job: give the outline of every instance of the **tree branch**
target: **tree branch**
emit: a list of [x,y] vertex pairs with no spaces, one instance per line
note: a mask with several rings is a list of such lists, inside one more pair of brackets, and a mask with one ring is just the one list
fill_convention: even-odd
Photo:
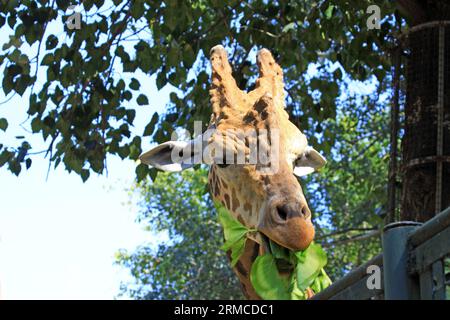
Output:
[[340,230],[326,234],[316,238],[316,240],[319,240],[338,235],[354,231],[370,231],[377,230],[377,228],[375,227],[369,228],[356,227],[352,228],[349,228]]
[[327,243],[322,243],[323,248],[324,247],[330,247],[334,246],[341,245],[353,242],[366,240],[377,236],[381,234],[381,229],[377,229],[366,233],[355,236],[350,238],[346,238]]

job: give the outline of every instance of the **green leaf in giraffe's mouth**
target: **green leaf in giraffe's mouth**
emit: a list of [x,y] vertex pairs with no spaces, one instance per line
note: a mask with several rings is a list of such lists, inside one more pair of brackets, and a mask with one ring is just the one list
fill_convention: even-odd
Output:
[[228,210],[219,204],[216,203],[217,213],[218,211],[219,220],[222,225],[224,230],[224,234],[225,242],[221,249],[225,251],[231,250],[231,264],[233,268],[243,253],[248,234],[252,232],[256,232],[256,229],[252,229],[248,228],[242,224],[230,214]]
[[[269,252],[256,258],[252,265],[250,276],[251,282],[256,292],[264,299],[271,299],[284,300],[288,299],[301,300],[308,298],[306,292],[309,287],[314,293],[318,293],[330,285],[331,281],[323,269],[327,262],[326,254],[319,244],[311,243],[307,249],[295,252],[279,245],[261,233],[261,236]],[[235,219],[228,210],[218,203],[216,203],[219,219],[224,229],[225,244],[221,248],[226,251],[231,250],[231,265],[234,266],[244,252],[245,244],[249,234],[258,232],[257,230],[248,228]]]
[[[281,246],[267,238],[270,248],[270,253],[257,257],[252,266],[251,275],[251,282],[256,292],[264,299],[286,299],[286,295],[293,300],[302,300],[307,298],[306,290],[310,288],[314,293],[318,293],[330,285],[331,281],[323,269],[327,262],[326,254],[323,250],[320,245],[313,243],[305,250],[295,252]],[[277,281],[276,290],[272,288]]]

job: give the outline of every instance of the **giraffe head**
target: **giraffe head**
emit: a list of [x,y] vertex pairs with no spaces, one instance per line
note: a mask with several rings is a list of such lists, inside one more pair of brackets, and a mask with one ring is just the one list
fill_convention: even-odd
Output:
[[285,109],[283,75],[280,67],[267,49],[260,50],[257,55],[259,74],[254,90],[248,93],[239,89],[232,75],[232,70],[225,50],[221,45],[211,49],[210,57],[212,69],[212,86],[210,92],[212,108],[212,114],[208,132],[188,142],[170,141],[162,144],[143,154],[140,158],[142,162],[166,171],[179,171],[201,162],[211,164],[209,178],[210,190],[215,200],[219,201],[242,223],[248,227],[255,228],[262,234],[256,241],[261,243],[266,237],[282,246],[295,251],[305,249],[314,238],[314,230],[311,220],[311,213],[301,187],[296,177],[310,173],[324,165],[326,161],[318,152],[308,145],[305,135],[291,122]]

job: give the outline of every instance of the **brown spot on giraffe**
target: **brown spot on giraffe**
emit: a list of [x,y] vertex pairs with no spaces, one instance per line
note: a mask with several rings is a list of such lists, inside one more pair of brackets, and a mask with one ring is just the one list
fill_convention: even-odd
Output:
[[228,185],[224,180],[220,180],[220,181],[222,185],[223,189],[228,189]]
[[247,213],[248,211],[249,215],[252,215],[252,206],[251,204],[247,202],[248,203],[245,203],[243,208]]
[[248,271],[243,265],[241,261],[238,261],[235,266],[237,270],[242,276],[247,277],[248,275]]
[[221,191],[225,191],[224,190],[222,187],[220,182],[222,181],[216,176],[214,180],[215,187],[219,190]]
[[253,253],[251,255],[250,260],[253,261],[256,259],[259,254],[260,248],[260,246],[257,242],[253,247]]
[[217,198],[220,196],[220,190],[218,186],[216,185],[218,184],[214,184],[214,189],[213,187],[214,193],[214,197]]
[[[252,286],[249,276],[252,264],[258,254],[264,254],[265,237],[291,250],[301,250],[307,248],[314,236],[314,229],[311,220],[311,213],[301,187],[296,177],[310,173],[324,165],[326,161],[320,154],[307,144],[306,136],[291,122],[285,108],[283,74],[281,69],[267,49],[260,50],[257,55],[259,76],[255,84],[255,89],[247,93],[239,89],[233,76],[225,49],[221,46],[215,46],[209,54],[212,68],[210,93],[212,109],[211,121],[209,127],[215,133],[209,137],[206,146],[221,146],[225,152],[211,153],[211,161],[207,162],[211,167],[208,181],[213,198],[227,207],[233,216],[246,226],[258,230],[258,235],[246,241],[244,252],[239,260],[239,270],[233,269],[241,281],[245,296],[252,300],[259,298]],[[173,141],[166,142],[141,155],[141,161],[166,171],[179,171],[193,166],[192,162],[171,159],[171,152],[179,151],[183,154],[193,154],[186,149],[198,144],[203,139],[196,139],[188,143]],[[229,153],[236,159],[238,154],[251,155],[255,146],[268,161],[264,161],[259,152],[255,162],[229,163],[220,158]],[[234,133],[237,130],[244,133],[244,137]]]
[[231,210],[234,212],[236,211],[239,206],[240,208],[240,203],[238,198],[236,194],[235,188],[234,187],[231,191],[231,196],[232,206]]
[[230,197],[229,195],[225,193],[223,197],[223,203],[228,210],[231,210]]

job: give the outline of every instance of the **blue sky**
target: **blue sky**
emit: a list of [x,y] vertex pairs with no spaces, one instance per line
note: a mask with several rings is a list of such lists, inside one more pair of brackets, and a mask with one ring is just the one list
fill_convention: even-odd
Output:
[[[47,182],[46,177],[48,162],[42,155],[35,155],[30,170],[23,170],[18,178],[4,168],[0,168],[0,293],[3,299],[91,298],[108,299],[113,298],[118,292],[120,281],[128,278],[127,271],[113,266],[114,254],[120,247],[130,249],[144,242],[155,243],[155,237],[141,229],[134,221],[138,209],[126,190],[133,183],[136,162],[115,157],[108,157],[108,175],[92,175],[85,184],[77,174],[70,174],[60,166],[55,170],[51,170]],[[8,119],[9,127],[6,133],[0,132],[0,142],[7,144],[16,145],[21,142],[14,137],[23,134],[33,146],[38,145],[44,146],[39,136],[32,136],[19,126],[26,118],[26,110],[28,106],[28,96],[21,97],[16,96],[6,104],[0,105],[0,116]],[[157,91],[154,78],[147,77],[142,86],[150,99],[150,106],[138,108],[135,131],[142,135],[144,127],[155,110],[162,110],[168,99],[169,89]],[[144,149],[151,147],[148,137],[143,144]],[[4,94],[0,94],[0,102],[5,100]],[[41,150],[36,147],[31,151]]]
[[[48,162],[42,155],[35,155],[30,170],[24,170],[18,178],[4,168],[0,168],[0,275],[1,297],[5,299],[54,298],[93,298],[106,299],[113,298],[118,292],[120,281],[127,279],[127,272],[113,266],[114,254],[120,247],[130,249],[144,242],[155,243],[155,238],[147,232],[143,231],[134,221],[138,209],[128,194],[126,189],[130,187],[134,178],[135,162],[114,157],[108,157],[108,175],[92,175],[86,183],[82,182],[80,177],[75,174],[70,174],[61,167],[51,171],[46,182]],[[34,145],[43,145],[40,137],[32,136],[18,125],[25,119],[28,98],[25,94],[23,98],[16,96],[6,104],[0,105],[0,116],[8,119],[9,127],[6,133],[0,132],[0,139],[2,143],[15,145],[21,142],[14,137],[22,134]],[[147,78],[143,87],[150,98],[150,106],[138,108],[135,131],[142,133],[144,127],[155,110],[162,110],[168,98],[169,90],[157,91],[153,78]],[[150,146],[148,137],[143,144],[144,149]],[[6,98],[0,93],[0,102]]]

